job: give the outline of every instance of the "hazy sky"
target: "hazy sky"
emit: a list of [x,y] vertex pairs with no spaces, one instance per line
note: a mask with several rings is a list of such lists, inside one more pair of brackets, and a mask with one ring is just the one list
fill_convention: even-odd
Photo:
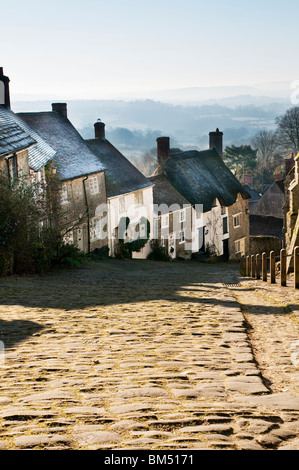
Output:
[[299,2],[294,0],[214,0],[52,0],[48,2],[37,0],[15,0],[10,3],[0,0],[1,35],[0,64],[11,78],[11,94],[27,93],[46,94],[54,97],[75,98],[94,98],[117,97],[123,93],[133,94],[141,91],[204,86],[233,85],[245,85],[260,82],[290,81],[299,80],[297,20],[299,16]]

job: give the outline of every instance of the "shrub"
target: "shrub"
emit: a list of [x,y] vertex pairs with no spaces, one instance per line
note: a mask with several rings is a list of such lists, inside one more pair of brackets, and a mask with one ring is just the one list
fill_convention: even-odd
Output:
[[161,246],[159,240],[151,240],[150,242],[150,246],[152,250],[150,254],[148,255],[147,259],[151,260],[162,261],[170,261],[171,257],[166,253],[166,251],[165,247]]

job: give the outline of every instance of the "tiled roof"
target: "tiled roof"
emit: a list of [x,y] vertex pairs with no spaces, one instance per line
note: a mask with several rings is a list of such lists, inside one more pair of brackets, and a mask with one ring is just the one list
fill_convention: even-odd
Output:
[[38,112],[36,113],[19,113],[18,116],[25,122],[47,142],[56,152],[54,162],[57,168],[57,172],[62,180],[74,179],[78,177],[101,172],[105,169],[102,163],[90,149],[81,136],[68,119],[57,112]]
[[15,116],[10,110],[3,106],[0,106],[0,157],[29,147],[37,142],[31,137],[29,133],[25,131],[20,127],[16,121]]
[[105,173],[106,183],[107,197],[112,197],[133,192],[152,186],[151,182],[130,162],[107,140],[105,138],[101,139],[92,139],[86,141],[89,147],[106,169]]
[[[3,121],[2,133],[0,129],[0,152],[2,154],[1,143],[1,133],[4,137],[3,142],[4,146],[9,152],[19,150],[23,148],[29,147],[28,150],[29,166],[37,172],[51,160],[52,160],[56,152],[35,132],[16,114],[4,107],[0,107],[0,128]],[[13,143],[13,149],[10,148],[12,141]],[[9,139],[7,139],[6,135],[10,135]]]
[[184,205],[190,205],[187,199],[174,188],[168,180],[165,175],[158,175],[147,178],[154,184],[153,191],[153,198],[154,204],[160,205],[164,204],[170,207],[175,204],[183,208]]
[[225,164],[215,149],[203,151],[187,151],[174,154],[167,159],[164,166],[164,174],[177,191],[183,195],[193,205],[202,203],[204,212],[210,211],[216,198],[225,206],[229,206],[235,203],[238,193],[240,193],[245,198],[249,198],[248,194],[240,183]]

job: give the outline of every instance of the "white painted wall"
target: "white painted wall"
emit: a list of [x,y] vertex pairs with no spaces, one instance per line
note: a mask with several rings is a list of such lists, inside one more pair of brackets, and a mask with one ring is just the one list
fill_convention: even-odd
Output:
[[205,247],[210,246],[211,248],[215,247],[216,254],[220,257],[223,253],[223,240],[229,238],[229,220],[227,220],[228,226],[228,233],[223,234],[223,219],[228,216],[228,209],[223,210],[220,203],[217,199],[214,206],[210,211],[203,213],[196,213],[195,209],[193,209],[193,235],[194,233],[192,251],[197,252],[202,247],[203,235],[203,230],[205,231],[204,235]]
[[[151,187],[124,195],[111,198],[108,199],[108,244],[110,251],[110,255],[114,257],[114,246],[118,239],[118,228],[119,222],[122,217],[129,217],[130,221],[130,226],[137,224],[140,221],[141,217],[145,217],[150,222],[151,230],[150,239],[152,238],[153,228],[153,194],[152,187]],[[146,258],[150,251],[149,242],[142,250],[140,253],[133,253],[133,258]],[[143,204],[136,205],[135,193],[142,192],[143,198]],[[124,208],[125,206],[125,210],[121,210]]]

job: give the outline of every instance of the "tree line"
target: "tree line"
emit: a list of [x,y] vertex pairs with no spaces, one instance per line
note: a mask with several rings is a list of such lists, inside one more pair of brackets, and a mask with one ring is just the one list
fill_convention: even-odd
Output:
[[275,130],[259,130],[251,140],[250,145],[233,146],[226,146],[223,157],[225,162],[239,180],[244,182],[244,176],[248,174],[253,177],[253,185],[256,190],[263,192],[265,186],[272,183],[277,173],[284,175],[284,159],[289,158],[292,152],[296,156],[299,151],[299,106],[295,106],[287,110],[285,114],[276,118],[275,121],[276,126]]

